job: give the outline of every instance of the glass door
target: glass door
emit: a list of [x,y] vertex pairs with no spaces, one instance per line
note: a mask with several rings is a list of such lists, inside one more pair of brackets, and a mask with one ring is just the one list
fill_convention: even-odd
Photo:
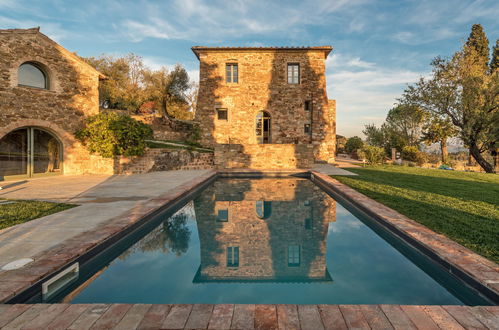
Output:
[[38,128],[29,127],[16,130],[9,133],[0,140],[0,180],[21,178],[22,177],[30,177],[44,175],[52,175],[62,173],[62,146],[58,139],[51,134]]
[[9,133],[0,140],[0,180],[10,177],[14,178],[28,175],[29,151],[28,129],[19,129]]
[[271,143],[270,134],[271,124],[270,119],[270,115],[266,112],[262,111],[257,114],[256,121],[256,133],[257,143],[262,144],[266,144]]

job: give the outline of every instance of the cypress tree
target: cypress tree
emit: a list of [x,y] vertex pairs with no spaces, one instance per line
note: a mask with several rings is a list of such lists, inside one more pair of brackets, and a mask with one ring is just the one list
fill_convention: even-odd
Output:
[[465,45],[465,49],[473,49],[476,53],[480,59],[480,62],[483,63],[484,67],[488,67],[489,61],[489,42],[487,37],[484,31],[482,26],[479,24],[474,24]]
[[496,42],[495,46],[493,48],[492,58],[490,64],[490,71],[493,72],[494,72],[499,69],[499,38]]

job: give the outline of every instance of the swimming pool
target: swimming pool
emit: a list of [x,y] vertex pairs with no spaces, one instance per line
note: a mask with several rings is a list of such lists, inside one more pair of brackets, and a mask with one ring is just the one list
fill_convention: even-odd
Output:
[[304,178],[263,178],[259,179],[219,178],[177,211],[160,215],[150,220],[148,225],[81,267],[77,276],[71,280],[71,284],[51,296],[35,298],[47,302],[94,303],[193,303],[337,304],[389,304],[448,305],[453,304],[486,305],[490,303],[418,251],[406,245],[374,221],[347,209],[311,181]]

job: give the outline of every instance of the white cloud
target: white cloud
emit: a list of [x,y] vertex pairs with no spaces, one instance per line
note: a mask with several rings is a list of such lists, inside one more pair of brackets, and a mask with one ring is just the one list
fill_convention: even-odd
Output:
[[3,28],[20,28],[24,29],[27,28],[31,28],[41,26],[40,31],[55,41],[59,42],[67,37],[68,33],[63,29],[59,23],[49,23],[31,20],[21,20],[0,16],[0,25]]
[[[238,37],[262,34],[277,34],[285,36],[304,34],[307,27],[311,25],[330,24],[328,14],[354,8],[365,0],[340,0],[336,1],[316,0],[306,0],[292,6],[284,6],[280,4],[261,0],[249,2],[240,0],[227,2],[220,0],[209,2],[205,2],[198,0],[175,0],[167,6],[145,3],[141,11],[148,16],[142,18],[135,15],[133,19],[122,20],[118,27],[133,41],[137,42],[147,38],[172,39],[183,39],[190,40],[197,39],[214,41],[231,37]],[[360,26],[358,22],[353,28],[358,30]],[[165,15],[165,13],[176,13],[173,15]]]
[[364,61],[357,57],[353,57],[337,53],[327,60],[327,75],[328,97],[337,101],[337,133],[348,136],[360,135],[365,124],[374,123],[378,125],[384,121],[387,111],[393,106],[407,84],[417,81],[425,73],[402,69],[388,68],[380,66],[375,63]]

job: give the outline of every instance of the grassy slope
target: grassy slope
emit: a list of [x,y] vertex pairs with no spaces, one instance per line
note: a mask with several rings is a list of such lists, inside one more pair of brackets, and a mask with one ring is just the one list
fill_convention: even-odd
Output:
[[30,221],[31,220],[48,215],[62,211],[77,206],[75,205],[59,203],[54,203],[38,201],[14,201],[17,203],[7,204],[0,204],[0,229],[2,229],[18,224]]
[[495,262],[499,264],[499,175],[495,174],[475,173],[426,169],[397,166],[374,166],[376,167],[357,168],[347,169],[360,175],[349,177],[334,176],[335,178],[364,194],[392,208],[435,231],[443,234]]

